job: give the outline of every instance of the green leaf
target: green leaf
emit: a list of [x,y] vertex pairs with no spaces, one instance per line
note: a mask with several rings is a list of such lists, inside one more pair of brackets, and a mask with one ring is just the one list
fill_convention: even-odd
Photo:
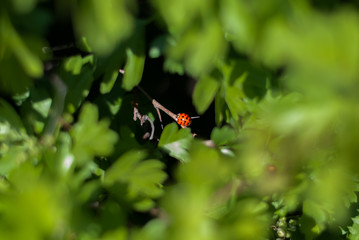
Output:
[[81,111],[79,116],[79,120],[73,127],[70,132],[74,142],[72,151],[75,157],[75,160],[80,164],[90,160],[95,156],[106,156],[112,153],[113,149],[118,137],[116,133],[109,129],[110,122],[106,120],[98,121],[98,111],[96,106],[88,103],[85,103]]
[[17,11],[19,13],[27,13],[29,12],[36,6],[37,0],[15,0],[11,2],[15,11]]
[[[221,95],[217,95],[215,98],[215,121],[217,125],[220,125],[225,119],[225,113],[227,108],[225,104],[225,102],[222,96],[221,97],[222,93]],[[223,92],[223,90],[220,91]]]
[[64,64],[64,66],[65,70],[70,72],[75,75],[79,74],[81,72],[82,64],[82,57],[80,55],[76,55],[76,56],[71,57],[66,60]]
[[[54,103],[53,98],[49,97],[52,95],[48,92],[48,88],[44,87],[44,85],[38,84],[36,88],[32,86],[29,90],[30,97],[21,105],[21,113],[24,117],[24,123],[26,123],[27,130],[32,131],[35,133],[40,134],[44,131],[46,124],[50,123],[52,119],[50,120],[51,116],[51,112],[53,114],[56,112],[50,110]],[[58,88],[57,89],[58,91],[62,91]],[[52,121],[57,121],[56,119]]]
[[[0,123],[6,123],[6,122],[10,124],[12,128],[16,129],[18,131],[24,131],[24,127],[22,122],[20,118],[16,112],[9,103],[5,101],[6,100],[0,98]],[[5,131],[1,130],[0,133],[1,134]]]
[[357,217],[352,218],[353,223],[352,225],[348,227],[350,233],[348,237],[349,240],[359,240],[359,216],[355,216]]
[[127,57],[127,61],[124,69],[125,73],[123,79],[122,87],[126,90],[132,90],[132,88],[139,84],[142,78],[142,76],[144,68],[145,60],[145,56],[141,53],[140,55],[136,55],[136,53],[134,53],[132,49],[127,49],[126,51]]
[[69,72],[70,72],[75,75],[81,74],[80,73],[82,68],[85,64],[89,63],[93,64],[94,59],[93,55],[89,55],[85,57],[82,57],[81,55],[77,55],[69,58],[64,62],[64,69]]
[[235,138],[237,134],[236,133],[233,129],[228,126],[223,126],[225,127],[219,128],[217,127],[212,130],[211,136],[211,140],[218,146],[224,145]]
[[164,70],[171,73],[175,74],[184,75],[184,68],[183,64],[180,63],[176,61],[171,59],[172,58],[167,58],[164,63]]
[[74,113],[88,95],[93,81],[94,80],[93,73],[93,69],[86,65],[82,67],[80,74],[76,75],[73,75],[66,72],[62,72],[62,78],[66,84],[69,91],[68,92],[66,96],[66,110],[70,112],[70,113]]
[[232,64],[231,67],[231,72],[229,76],[228,77],[228,83],[227,81],[225,100],[233,117],[237,120],[239,115],[242,116],[246,113],[247,109],[245,102],[244,103],[245,94],[243,90],[243,84],[248,74],[247,72],[238,72],[238,68],[236,68],[237,64]]
[[105,94],[110,92],[112,89],[115,83],[119,73],[119,71],[120,70],[116,69],[112,71],[106,71],[106,72],[100,85],[100,90],[101,94]]
[[170,156],[171,156],[183,162],[188,162],[189,160],[188,148],[189,148],[193,140],[193,137],[189,128],[183,128],[179,130],[178,131],[178,127],[176,123],[171,123],[166,126],[162,132],[158,146],[162,148],[168,152]]
[[0,19],[1,26],[0,31],[0,39],[3,39],[5,41],[2,44],[9,47],[9,49],[16,57],[16,58],[22,66],[23,70],[31,77],[38,78],[43,75],[43,65],[40,58],[28,47],[24,41],[23,37],[19,35],[15,28],[12,25],[6,14],[4,14]]
[[[2,200],[0,201],[0,205],[4,205],[7,207],[2,210],[2,223],[0,227],[0,235],[5,239],[42,239],[51,234],[56,226],[59,219],[62,219],[65,213],[65,209],[62,208],[58,197],[56,185],[50,185],[46,178],[41,181],[35,182],[25,182],[30,179],[22,177],[23,185],[29,185],[29,188],[21,191],[14,192],[5,196],[2,196]],[[26,177],[29,177],[29,169],[24,172]],[[60,196],[65,198],[65,194]]]
[[136,201],[134,207],[138,210],[147,210],[153,207],[153,198],[159,197],[163,192],[161,185],[168,175],[163,171],[164,165],[162,162],[153,159],[145,160],[146,155],[145,151],[135,150],[124,153],[106,172],[105,175],[104,184],[109,187],[116,183],[126,184],[128,187],[127,195],[129,199]]
[[328,220],[329,216],[327,209],[326,210],[325,206],[321,205],[318,203],[311,200],[305,200],[303,203],[303,213],[307,215],[307,216],[311,216],[315,221],[317,225],[315,226],[318,228],[319,232],[316,233],[320,233],[323,229],[324,231],[325,222]]
[[73,16],[75,33],[79,39],[86,37],[89,45],[94,52],[103,55],[109,54],[120,42],[125,40],[130,34],[133,28],[133,19],[130,12],[127,9],[125,1],[121,1],[109,0],[105,2],[99,2],[95,0],[92,0],[83,2],[81,1],[74,3],[73,10],[74,8]]
[[83,51],[86,52],[90,52],[88,53],[92,52],[92,50],[86,38],[87,37],[82,37],[78,42],[77,46]]
[[216,94],[219,87],[219,83],[218,82],[214,77],[208,76],[204,75],[206,76],[201,77],[196,86],[194,90],[193,97],[193,103],[198,113],[201,114],[206,111],[213,100]]

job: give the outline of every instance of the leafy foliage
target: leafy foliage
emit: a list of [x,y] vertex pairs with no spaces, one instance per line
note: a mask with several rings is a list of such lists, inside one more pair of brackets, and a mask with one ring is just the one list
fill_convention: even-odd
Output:
[[[333,1],[233,0],[149,1],[109,0],[105,1],[7,0],[0,3],[0,234],[3,239],[227,239],[359,239],[358,220],[358,144],[359,140],[358,83],[359,6],[356,1]],[[200,119],[194,119],[191,128],[180,128],[173,120],[177,114],[157,116],[151,96],[172,111],[188,112],[191,117],[201,113]],[[152,96],[137,88],[139,84]],[[148,139],[154,129],[154,140]]]

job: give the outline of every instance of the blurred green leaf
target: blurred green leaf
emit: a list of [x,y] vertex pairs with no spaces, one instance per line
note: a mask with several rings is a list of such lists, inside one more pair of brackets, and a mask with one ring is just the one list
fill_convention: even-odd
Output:
[[164,65],[164,70],[169,72],[171,73],[175,73],[181,75],[185,74],[184,73],[184,66],[180,63],[170,58],[169,58],[165,60]]
[[13,0],[11,2],[15,11],[19,13],[25,13],[29,12],[36,6],[37,2],[37,0]]
[[61,76],[64,81],[64,82],[69,90],[66,96],[65,106],[67,111],[71,113],[74,113],[81,104],[86,97],[88,96],[90,88],[94,80],[93,75],[93,69],[91,68],[87,65],[86,65],[81,68],[81,70],[80,74],[76,75],[71,74],[67,72],[62,72]]
[[165,240],[165,228],[166,226],[164,222],[158,219],[154,219],[147,223],[144,227],[140,229],[136,229],[135,231],[131,233],[132,239],[137,240]]
[[145,62],[145,56],[141,54],[142,55],[138,56],[130,49],[126,50],[127,57],[127,61],[124,69],[125,73],[123,79],[122,86],[126,91],[132,90],[132,88],[139,84],[142,78],[143,71]]
[[0,18],[1,29],[0,32],[0,38],[3,46],[0,48],[0,52],[5,51],[5,49],[15,55],[17,60],[22,66],[25,72],[31,77],[38,78],[43,75],[43,65],[39,57],[30,49],[28,47],[23,40],[23,39],[14,28],[11,23],[7,15],[3,14]]
[[107,232],[101,237],[101,240],[124,240],[128,239],[127,237],[127,233],[125,228],[120,228],[115,230]]
[[[11,128],[13,128],[20,132],[25,130],[22,122],[19,116],[10,104],[3,99],[0,98],[0,123],[7,123],[11,125]],[[5,129],[0,130],[0,134],[6,133]]]
[[250,240],[263,239],[267,239],[269,232],[268,225],[271,220],[267,213],[268,207],[265,202],[261,202],[256,199],[252,199],[244,199],[237,202],[233,210],[226,216],[222,220],[225,225],[223,225],[222,231],[223,236],[228,239],[246,239]]
[[353,218],[352,219],[353,223],[351,227],[350,225],[348,228],[350,233],[348,237],[349,240],[358,240],[359,238],[359,217],[357,216]]
[[85,57],[81,57],[81,55],[77,55],[69,58],[64,62],[64,69],[69,72],[70,72],[75,75],[81,74],[80,73],[82,68],[86,63],[90,63],[93,64],[94,62],[94,57],[93,55],[89,55]]
[[[17,190],[10,191],[1,198],[0,205],[5,204],[6,208],[1,208],[2,222],[0,229],[1,236],[7,239],[38,239],[43,238],[52,233],[59,223],[64,220],[66,210],[60,207],[60,204],[58,196],[58,188],[54,185],[50,185],[48,179],[41,177],[41,169],[33,167],[31,163],[28,162],[20,165],[16,170],[12,172],[8,179]],[[66,195],[62,196],[66,199]]]
[[219,87],[219,84],[216,79],[210,76],[202,76],[196,85],[193,95],[193,103],[198,113],[201,114],[206,111],[213,100],[217,91]]
[[33,138],[29,138],[26,132],[22,121],[11,105],[4,100],[0,98],[0,175],[6,176],[10,173],[20,165],[27,160],[28,156],[32,154],[37,151],[36,142]]
[[159,197],[163,192],[161,185],[168,175],[161,170],[165,167],[160,161],[152,159],[150,160],[144,160],[146,152],[133,150],[124,154],[106,171],[104,181],[105,185],[109,186],[117,182],[128,185],[128,192],[127,194],[130,199],[137,200],[134,207],[138,210],[145,211],[151,208],[154,204],[151,199]]
[[[229,171],[231,167],[231,162],[221,158],[221,156],[217,150],[209,148],[198,142],[194,141],[191,145],[190,158],[191,160],[182,167],[177,170],[177,176],[181,181],[190,183],[190,187],[195,188],[202,186],[202,191],[213,191],[217,186],[221,186],[222,184],[227,182],[229,178]],[[199,167],[203,170],[198,171]]]
[[82,37],[78,42],[77,46],[78,44],[78,46],[82,51],[89,52],[89,53],[93,51],[92,50],[89,44],[88,43],[87,39],[86,37]]
[[15,56],[7,56],[0,60],[1,64],[0,65],[0,88],[2,93],[11,94],[23,94],[27,92],[29,87],[32,85],[33,81],[22,68],[20,64],[16,59]]
[[50,95],[47,88],[43,85],[39,84],[36,88],[32,87],[28,90],[29,96],[21,105],[21,113],[24,117],[24,121],[26,128],[29,133],[33,133],[40,134],[44,131],[45,126],[48,121],[50,113],[51,105],[53,104],[53,100]]
[[171,123],[166,126],[163,131],[161,135],[160,142],[159,140],[158,146],[162,148],[166,151],[169,152],[169,155],[181,161],[185,162],[189,161],[188,148],[190,147],[192,140],[193,142],[193,137],[191,133],[189,128],[183,128],[179,130],[178,131],[178,127],[176,123]]
[[[177,62],[183,63],[188,73],[197,77],[204,73],[210,72],[217,61],[225,56],[227,49],[227,45],[225,41],[223,32],[219,21],[214,13],[215,8],[215,1],[209,1],[205,2],[200,0],[190,1],[175,1],[170,7],[165,0],[158,0],[153,1],[164,19],[165,23],[168,25],[169,31],[175,39],[172,44],[169,44],[167,50],[170,63]],[[182,13],[186,12],[186,16],[184,19]],[[171,66],[169,69],[175,69],[172,63]]]
[[163,55],[166,45],[167,47],[168,41],[168,36],[162,35],[164,36],[159,36],[155,39],[153,41],[151,44],[151,46],[148,53],[151,58],[157,58]]
[[228,144],[228,142],[234,139],[237,135],[235,131],[228,126],[222,126],[224,127],[220,128],[217,127],[212,130],[211,136],[211,140],[218,146]]
[[74,143],[72,151],[75,157],[75,161],[80,165],[88,161],[91,161],[94,156],[105,156],[111,154],[111,153],[118,138],[116,133],[109,129],[109,121],[105,120],[98,120],[98,111],[96,106],[88,103],[86,103],[82,108],[79,117],[79,121],[73,127],[70,132],[73,139]]
[[52,99],[51,98],[47,98],[39,102],[37,102],[33,104],[33,108],[39,113],[40,113],[42,117],[46,118],[48,115],[52,101]]
[[110,71],[106,71],[102,81],[100,85],[100,92],[103,94],[109,93],[112,89],[115,83],[119,73],[119,71],[120,70],[116,69],[111,72]]
[[133,27],[133,20],[131,15],[126,8],[125,0],[116,1],[114,0],[109,0],[105,2],[99,2],[95,0],[89,1],[79,1],[74,8],[74,25],[77,37],[81,40],[84,36],[95,53],[102,55],[108,55],[119,43],[127,38],[131,32]]

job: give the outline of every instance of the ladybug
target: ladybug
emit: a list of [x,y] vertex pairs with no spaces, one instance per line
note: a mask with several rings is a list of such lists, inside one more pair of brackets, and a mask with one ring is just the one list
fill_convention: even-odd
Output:
[[177,115],[177,120],[176,120],[179,125],[184,127],[188,127],[192,122],[192,120],[190,116],[188,114],[184,113],[181,113]]

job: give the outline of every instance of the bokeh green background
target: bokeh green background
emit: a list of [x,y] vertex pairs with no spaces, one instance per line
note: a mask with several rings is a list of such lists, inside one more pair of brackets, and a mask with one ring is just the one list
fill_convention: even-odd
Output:
[[[2,0],[0,7],[0,239],[82,239],[157,239],[214,239],[359,239],[358,192],[359,121],[359,1],[261,0],[136,0]],[[135,87],[139,84],[156,99],[175,113],[185,112],[202,117],[194,120],[191,128],[182,129],[163,113],[163,131],[156,112],[149,100]],[[155,122],[155,140],[142,139],[149,126],[133,120],[133,104],[138,103],[138,110]]]

